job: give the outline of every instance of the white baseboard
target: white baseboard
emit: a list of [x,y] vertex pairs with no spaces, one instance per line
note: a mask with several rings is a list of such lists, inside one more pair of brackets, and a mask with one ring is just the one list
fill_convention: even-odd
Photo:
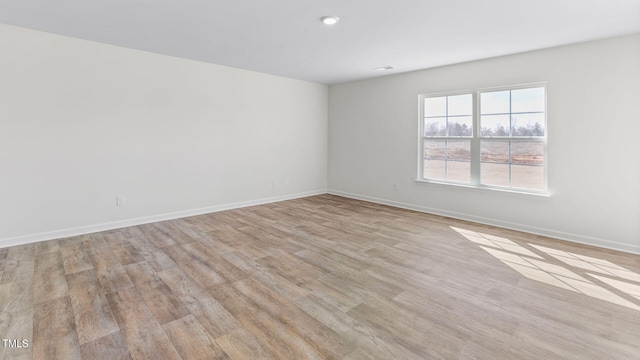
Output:
[[339,196],[381,204],[411,210],[463,220],[525,232],[554,238],[566,241],[589,245],[636,254],[640,254],[640,246],[616,242],[588,236],[570,233],[544,228],[509,222],[496,219],[481,217],[468,214],[449,211],[418,205],[405,203],[363,195],[329,189],[327,193]]
[[208,207],[181,211],[122,220],[110,222],[57,230],[46,232],[0,239],[0,248],[68,237],[81,235],[139,225],[155,222],[175,219],[240,208],[306,197],[317,195],[326,194],[327,190],[316,190],[307,192],[240,202],[217,205]]

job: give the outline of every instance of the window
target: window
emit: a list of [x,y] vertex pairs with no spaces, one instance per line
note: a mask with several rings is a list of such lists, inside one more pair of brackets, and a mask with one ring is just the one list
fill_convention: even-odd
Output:
[[546,92],[544,84],[531,85],[454,93],[420,96],[421,118],[421,136],[419,180],[471,186],[482,188],[493,188],[513,190],[522,192],[545,193],[547,189],[546,178]]

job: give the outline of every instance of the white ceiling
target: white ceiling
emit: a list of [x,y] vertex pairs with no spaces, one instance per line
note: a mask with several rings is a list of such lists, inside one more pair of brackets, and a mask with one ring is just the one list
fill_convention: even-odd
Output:
[[[640,32],[640,0],[323,0],[0,0],[0,22],[8,24],[120,46],[327,84],[332,84],[556,46],[615,36]],[[325,15],[338,15],[341,21],[332,27],[324,26],[319,19]],[[390,71],[373,70],[388,65],[396,67]]]

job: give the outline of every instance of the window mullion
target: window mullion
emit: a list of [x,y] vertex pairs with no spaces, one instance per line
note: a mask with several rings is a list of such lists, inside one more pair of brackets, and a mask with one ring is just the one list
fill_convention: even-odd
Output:
[[[446,138],[444,141],[444,154],[445,161],[444,159],[445,172],[444,176],[446,181],[449,181],[449,162],[448,145],[448,141]],[[445,97],[445,135],[447,138],[450,136],[449,127],[449,96]]]
[[470,153],[471,151],[470,168],[471,173],[470,180],[472,185],[476,186],[480,184],[480,166],[481,156],[480,152],[481,148],[480,143],[480,117],[479,96],[479,92],[474,92],[472,95],[472,121],[473,127]]
[[509,187],[511,187],[513,186],[512,177],[512,166],[513,162],[512,155],[512,143],[513,143],[511,139],[509,139],[508,144],[509,144],[508,149],[508,155],[509,175]]

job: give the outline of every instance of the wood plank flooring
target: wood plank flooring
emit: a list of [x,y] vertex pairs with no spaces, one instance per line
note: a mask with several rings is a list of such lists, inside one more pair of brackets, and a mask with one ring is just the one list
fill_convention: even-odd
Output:
[[461,359],[640,359],[640,256],[612,251],[329,195],[323,195],[98,233],[0,249],[0,337],[29,342],[27,347],[0,345],[0,359]]

